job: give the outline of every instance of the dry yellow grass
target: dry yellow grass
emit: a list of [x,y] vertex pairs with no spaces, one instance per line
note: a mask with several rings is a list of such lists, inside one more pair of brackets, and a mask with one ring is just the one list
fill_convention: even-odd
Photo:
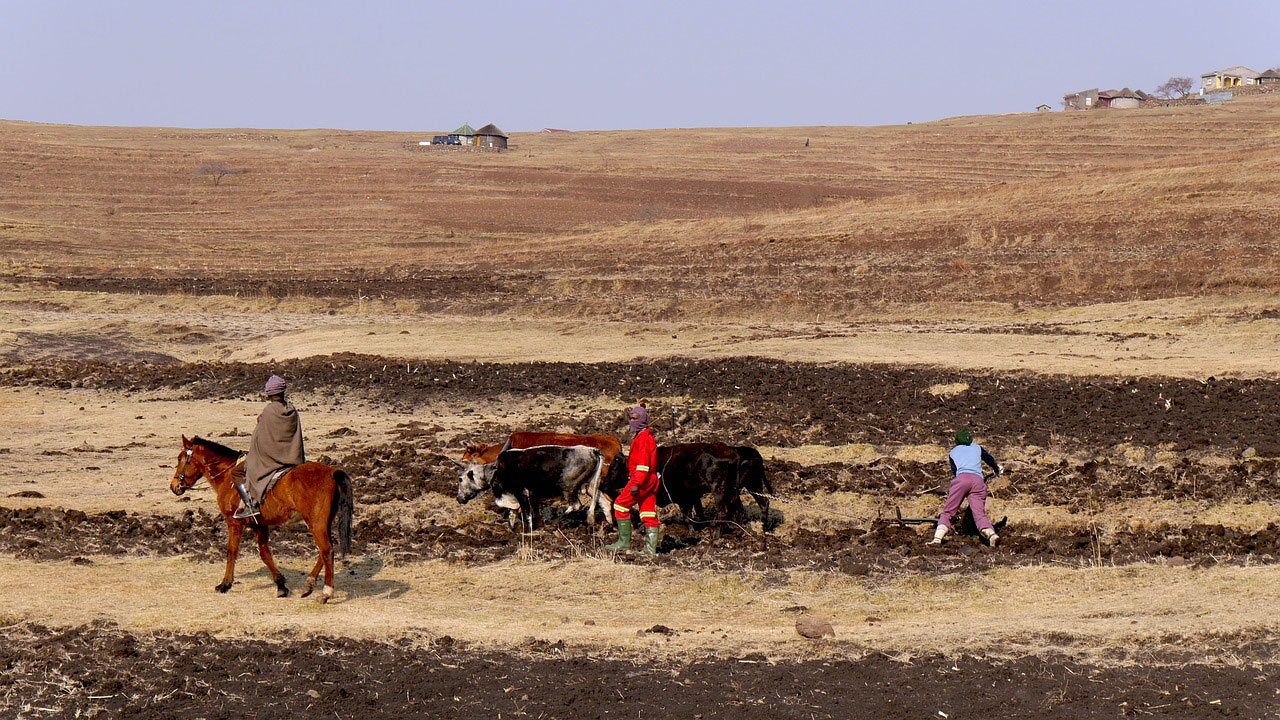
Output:
[[[499,155],[405,150],[406,134],[359,132],[91,128],[0,123],[0,171],[20,180],[0,203],[2,258],[15,272],[198,276],[273,267],[285,283],[291,275],[320,277],[342,268],[407,277],[445,273],[430,281],[463,289],[477,277],[515,283],[507,306],[528,315],[796,320],[863,318],[900,302],[994,302],[1037,305],[1275,290],[1274,228],[1279,217],[1280,101],[1262,96],[1213,107],[976,117],[890,127],[685,130],[516,136],[517,150]],[[216,188],[193,170],[211,159],[250,169]]]
[[[107,619],[133,630],[177,629],[235,635],[289,632],[374,637],[426,633],[509,647],[534,638],[616,649],[647,649],[670,653],[764,651],[777,658],[848,654],[847,644],[803,641],[794,632],[795,605],[832,618],[838,640],[893,653],[960,649],[1002,655],[1055,650],[1106,663],[1108,649],[1159,645],[1174,628],[1187,635],[1280,629],[1270,609],[1280,598],[1280,571],[1273,567],[1196,569],[1137,566],[1076,569],[1040,567],[999,570],[979,576],[909,577],[871,584],[840,575],[793,571],[785,581],[770,580],[764,573],[689,572],[591,559],[552,563],[511,561],[475,569],[435,562],[389,567],[376,558],[361,558],[343,568],[334,602],[326,607],[297,597],[278,601],[264,569],[248,571],[228,596],[211,591],[217,569],[176,559],[96,558],[92,567],[0,559],[0,603],[7,617],[60,625]],[[679,631],[675,638],[659,640],[637,632],[660,622]],[[1226,659],[1230,648],[1202,647],[1203,659]],[[304,561],[284,557],[283,568],[297,579]],[[1047,629],[1068,630],[1055,638]]]
[[0,290],[0,355],[12,362],[102,357],[112,351],[124,358],[155,352],[183,360],[279,360],[340,352],[370,353],[395,358],[506,361],[547,360],[598,362],[681,356],[706,358],[757,355],[788,360],[926,364],[960,368],[1018,370],[1090,375],[1267,376],[1275,372],[1274,349],[1280,340],[1280,321],[1270,316],[1274,298],[1263,293],[1199,299],[1174,305],[1161,301],[1117,303],[1031,311],[930,304],[884,311],[876,321],[746,323],[726,318],[703,322],[570,320],[506,316],[474,318],[423,312],[386,302],[350,302],[301,297],[286,298],[88,293],[12,287]]

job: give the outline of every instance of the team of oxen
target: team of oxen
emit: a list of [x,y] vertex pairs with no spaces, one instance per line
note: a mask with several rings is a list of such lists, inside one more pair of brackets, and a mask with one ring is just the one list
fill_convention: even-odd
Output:
[[[513,528],[519,523],[531,531],[542,524],[542,502],[556,500],[566,503],[562,517],[585,509],[587,524],[594,524],[597,509],[609,522],[613,522],[612,501],[627,484],[627,460],[617,436],[537,432],[515,432],[501,445],[469,445],[458,464],[461,469],[457,498],[463,504],[489,491],[498,507],[505,509]],[[766,529],[772,487],[766,475],[762,457],[756,448],[715,443],[688,443],[657,447],[657,467],[661,480],[657,499],[660,507],[675,503],[691,523],[711,525],[722,532],[728,524],[747,522],[740,494],[747,491],[757,503]],[[714,499],[714,510],[709,516],[702,500],[709,493]]]

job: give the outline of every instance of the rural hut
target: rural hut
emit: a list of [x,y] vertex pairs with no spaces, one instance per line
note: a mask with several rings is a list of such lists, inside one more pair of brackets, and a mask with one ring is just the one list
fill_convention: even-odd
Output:
[[1117,109],[1130,109],[1140,107],[1142,101],[1147,95],[1141,91],[1134,91],[1126,87],[1120,90],[1110,90],[1098,92],[1098,104],[1105,107]]
[[452,141],[451,144],[471,146],[475,144],[476,140],[475,136],[477,132],[468,124],[464,124],[448,135]]
[[1257,84],[1268,85],[1280,85],[1280,68],[1274,68],[1261,73],[1256,80]]
[[506,149],[508,146],[508,136],[501,131],[496,125],[491,123],[486,125],[474,132],[475,139],[475,143],[478,147],[494,149]]
[[1048,104],[1041,104],[1036,107],[1036,112],[1050,112],[1053,108]]
[[1233,66],[1233,67],[1208,72],[1201,75],[1202,87],[1202,93],[1220,89],[1255,84],[1260,74],[1244,66]]
[[1088,89],[1077,92],[1064,95],[1063,100],[1064,110],[1086,110],[1090,109],[1097,103],[1099,94],[1098,88]]

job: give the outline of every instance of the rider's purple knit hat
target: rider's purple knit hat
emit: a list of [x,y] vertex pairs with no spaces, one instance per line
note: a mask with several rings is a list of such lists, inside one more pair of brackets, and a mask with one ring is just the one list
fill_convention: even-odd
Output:
[[277,395],[284,393],[287,387],[287,382],[282,377],[273,374],[266,382],[264,387],[264,391],[268,396]]

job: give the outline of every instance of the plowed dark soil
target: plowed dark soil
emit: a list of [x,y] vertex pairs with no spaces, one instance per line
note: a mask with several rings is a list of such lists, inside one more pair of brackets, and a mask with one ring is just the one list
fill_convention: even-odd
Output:
[[818,718],[1117,718],[1134,716],[1175,718],[1268,717],[1277,709],[1274,666],[1187,665],[1158,667],[1150,656],[1140,668],[1093,666],[1059,656],[1029,656],[1000,660],[924,655],[901,663],[876,652],[851,660],[773,661],[762,655],[671,661],[597,656],[530,639],[523,653],[473,649],[443,637],[425,645],[328,638],[276,641],[167,633],[139,636],[105,624],[62,629],[19,624],[0,629],[0,714],[52,718],[106,717],[159,718],[327,717],[399,720],[406,717],[513,718]]
[[[1035,504],[1061,506],[1074,510],[1101,509],[1116,501],[1140,498],[1210,501],[1269,502],[1280,500],[1280,462],[1273,458],[1252,458],[1218,466],[1205,465],[1184,457],[1172,462],[1148,467],[1118,463],[1105,457],[1074,464],[1064,461],[1054,465],[1028,467],[1006,475],[1011,484],[1003,497],[1020,496]],[[864,466],[830,463],[808,466],[780,460],[766,461],[766,470],[774,485],[792,495],[807,495],[817,492],[853,491],[875,493],[885,498],[908,497],[934,489],[944,494],[949,477],[945,460],[927,464],[884,457]]]
[[462,306],[479,313],[506,311],[512,298],[543,282],[543,275],[515,272],[472,274],[458,272],[438,273],[422,268],[389,271],[347,270],[334,271],[322,277],[293,274],[240,272],[224,275],[204,274],[200,276],[144,277],[105,276],[93,273],[60,276],[53,278],[17,275],[0,275],[0,282],[73,291],[155,294],[220,295],[281,298],[292,297],[391,299],[417,300],[424,311],[436,311]]
[[[1162,526],[1136,532],[1096,533],[1088,528],[1046,530],[1035,526],[1005,527],[999,549],[988,549],[974,538],[958,537],[942,548],[924,545],[927,530],[874,523],[837,532],[802,530],[783,538],[746,530],[719,537],[710,529],[691,527],[669,516],[658,559],[635,560],[688,568],[736,570],[747,568],[833,570],[853,574],[920,572],[928,574],[983,571],[994,567],[1054,563],[1076,566],[1097,562],[1163,561],[1177,556],[1196,564],[1272,563],[1280,556],[1280,524],[1250,534],[1220,525]],[[178,516],[133,514],[120,511],[87,514],[77,510],[0,507],[0,551],[24,558],[89,562],[88,555],[186,556],[215,563],[225,552],[225,530],[222,518],[202,511],[187,511]],[[357,522],[353,532],[355,553],[374,552],[403,560],[438,559],[469,563],[485,563],[509,557],[518,550],[514,534],[498,520],[461,527],[433,524],[425,519],[411,530],[378,516]],[[567,559],[576,555],[574,545],[595,552],[606,541],[581,524],[567,523],[535,535],[534,544],[539,557]],[[300,525],[273,530],[271,543],[280,556],[311,557],[315,552],[309,534]],[[252,563],[251,551],[241,556]]]
[[[1002,497],[1018,496],[1037,504],[1061,506],[1071,510],[1099,510],[1119,500],[1142,498],[1203,501],[1280,502],[1280,459],[1252,458],[1220,466],[1205,465],[1186,458],[1153,467],[1134,466],[1102,458],[1075,464],[1062,461],[1057,465],[1037,466],[1005,476],[1012,482]],[[932,489],[939,495],[945,492],[949,473],[944,462],[926,463],[883,457],[863,466],[832,463],[809,466],[781,460],[766,460],[766,473],[776,490],[795,500],[821,492],[845,491],[874,494],[887,501],[913,498]],[[355,486],[358,502],[365,505],[396,499],[408,500],[427,492],[453,497],[457,483],[457,470],[444,449],[428,442],[417,448],[408,443],[373,446],[335,457],[321,455],[319,461],[340,467],[359,480]],[[481,440],[500,440],[502,432]]]
[[[479,402],[526,396],[606,396],[629,400],[656,395],[696,398],[694,407],[655,407],[655,427],[660,433],[676,429],[680,417],[690,415],[694,433],[698,422],[690,412],[707,414],[706,431],[721,440],[760,445],[839,444],[853,442],[945,442],[957,425],[971,425],[986,441],[1035,445],[1112,446],[1126,441],[1151,447],[1170,441],[1177,450],[1254,447],[1262,455],[1280,455],[1280,382],[1254,379],[1198,380],[1177,379],[1089,378],[1000,373],[968,373],[924,367],[810,364],[746,358],[713,361],[678,359],[640,363],[406,363],[368,356],[338,355],[273,364],[209,363],[173,364],[73,362],[10,368],[0,371],[0,384],[98,388],[122,391],[178,389],[191,399],[253,395],[269,372],[282,372],[299,388],[356,394],[404,410],[428,400],[446,399],[465,409]],[[970,390],[951,397],[935,397],[926,390],[936,383],[968,382]],[[706,404],[732,398],[746,409],[715,409]],[[569,418],[584,430],[593,430],[601,419]]]

